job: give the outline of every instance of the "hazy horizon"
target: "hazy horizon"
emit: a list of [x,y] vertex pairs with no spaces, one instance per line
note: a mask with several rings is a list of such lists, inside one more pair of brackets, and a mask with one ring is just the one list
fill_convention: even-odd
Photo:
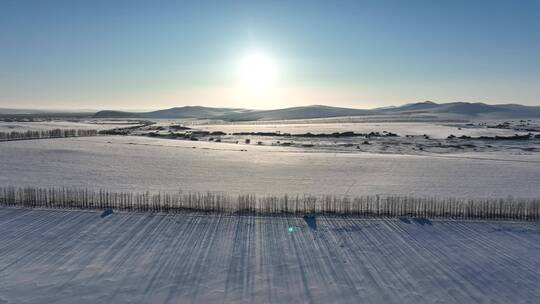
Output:
[[[172,108],[183,107],[197,107],[195,106],[214,108],[234,108],[252,110],[274,110],[297,107],[320,106],[326,106],[341,107],[343,106],[337,106],[325,104],[306,104],[294,106],[285,106],[281,108],[250,108],[246,107],[242,108],[238,107],[220,106],[201,105],[189,104],[175,105],[167,107],[139,108],[40,108],[6,107],[0,107],[0,109],[21,110],[25,110],[46,111],[51,112],[55,111],[62,112],[91,112],[108,110],[113,111],[138,112],[147,112]],[[439,101],[427,100],[425,101],[415,101],[392,105],[379,107],[362,108],[353,106],[349,107],[345,106],[342,108],[360,109],[371,110],[380,108],[395,107],[403,106],[409,104],[427,102],[433,102],[440,104],[459,102],[470,103],[484,103],[479,101]],[[485,103],[489,105],[499,105],[510,104],[512,103]],[[535,104],[530,106],[536,106]]]
[[369,109],[432,100],[439,103],[461,101],[494,104],[516,103],[526,105],[540,105],[540,17],[540,2],[534,1],[461,1],[446,3],[427,1],[396,2],[392,1],[344,1],[339,3],[316,1],[288,3],[242,1],[228,2],[146,2],[1,1],[0,9],[0,108],[56,110],[107,109],[130,111],[160,109],[187,105],[260,109],[272,109],[319,104],[331,106]]

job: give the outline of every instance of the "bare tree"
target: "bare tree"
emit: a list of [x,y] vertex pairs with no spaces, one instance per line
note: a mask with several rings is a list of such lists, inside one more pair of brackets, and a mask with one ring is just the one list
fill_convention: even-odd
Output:
[[29,188],[2,187],[0,191],[0,206],[32,208],[89,209],[104,209],[109,208],[120,211],[156,212],[171,213],[188,211],[229,213],[234,214],[331,214],[349,216],[452,218],[463,219],[523,220],[532,221],[540,221],[540,199],[487,199],[479,200],[450,198],[395,196],[361,196],[357,197],[341,196],[330,196],[289,195],[277,196],[269,195],[259,196],[251,194],[239,195],[231,195],[223,193],[189,193],[111,192],[102,190],[96,191],[85,189],[59,188]]

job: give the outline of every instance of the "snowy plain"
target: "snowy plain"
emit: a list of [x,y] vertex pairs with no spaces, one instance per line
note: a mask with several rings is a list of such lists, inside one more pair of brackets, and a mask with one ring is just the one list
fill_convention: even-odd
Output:
[[246,124],[214,124],[194,126],[203,130],[214,131],[222,131],[227,133],[240,132],[277,132],[295,134],[305,133],[309,132],[314,133],[327,133],[351,131],[358,133],[380,132],[386,131],[402,135],[421,135],[425,134],[435,138],[445,138],[451,134],[458,136],[466,135],[469,136],[504,136],[515,135],[515,131],[508,129],[467,128],[465,123],[438,123],[416,122],[370,122],[366,123],[316,123],[278,124]]
[[45,120],[43,121],[32,121],[34,122],[16,121],[12,122],[0,121],[0,132],[10,132],[17,131],[15,132],[35,131],[59,129],[88,129],[103,130],[115,128],[132,126],[135,122],[125,121],[108,121],[100,120],[102,121],[90,120],[75,120],[71,121],[63,120]]
[[306,149],[276,146],[241,145],[211,142],[161,139],[134,136],[118,137],[105,137],[49,139],[34,141],[0,142],[0,184],[4,186],[65,187],[104,189],[115,191],[171,191],[224,192],[236,194],[325,194],[358,196],[379,194],[384,195],[435,196],[441,197],[504,198],[511,196],[521,198],[540,198],[540,153],[469,153],[434,155],[413,155],[323,152]]
[[489,222],[399,219],[377,219],[318,217],[314,226],[300,217],[266,217],[183,214],[169,215],[117,213],[102,218],[98,212],[30,210],[1,208],[0,216],[0,303],[339,303],[535,303],[540,295],[540,226],[536,223]]
[[[431,122],[421,121],[410,122],[390,121],[368,122],[349,121],[331,122],[314,119],[312,120],[270,122],[266,121],[246,122],[236,122],[185,120],[155,120],[154,124],[132,131],[133,135],[151,136],[172,139],[178,139],[194,137],[198,140],[207,141],[216,141],[241,144],[247,141],[260,145],[285,145],[293,147],[309,147],[313,150],[354,152],[409,154],[438,154],[472,152],[504,152],[517,153],[540,152],[540,126],[537,120],[514,120],[482,121],[484,120],[454,122],[446,121]],[[516,135],[528,138],[511,140]],[[349,134],[343,137],[336,133]]]
[[[540,296],[540,227],[538,223],[373,218],[317,217],[315,222],[298,217],[272,217],[189,214],[115,213],[104,217],[98,212],[0,208],[0,303],[369,303],[534,303]],[[346,196],[385,195],[474,198],[540,198],[540,153],[538,140],[490,142],[491,148],[485,148],[486,143],[475,143],[475,149],[445,149],[439,153],[404,148],[384,150],[370,146],[376,153],[354,148],[340,150],[330,138],[329,149],[285,146],[266,143],[262,145],[211,141],[202,137],[199,141],[141,136],[100,136],[0,142],[0,186],[58,187],[100,189],[131,192],[224,192],[228,194],[327,195]],[[196,127],[207,131],[318,133],[353,131],[362,133],[387,131],[400,134],[400,148],[410,141],[424,145],[432,140],[402,137],[409,134],[421,137],[425,134],[444,142],[449,134],[475,136],[512,136],[516,130],[468,127],[464,124],[418,123],[308,124],[201,124]],[[51,123],[19,123],[18,130],[66,128],[108,129],[133,125],[129,122],[57,122]],[[390,145],[392,138],[382,138],[379,146]],[[159,121],[157,127],[179,122]],[[0,124],[7,131],[16,129]]]

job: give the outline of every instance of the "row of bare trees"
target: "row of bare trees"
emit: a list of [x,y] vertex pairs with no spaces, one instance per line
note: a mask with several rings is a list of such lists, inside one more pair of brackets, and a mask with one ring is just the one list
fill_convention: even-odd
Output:
[[36,208],[79,209],[94,209],[101,210],[110,208],[119,211],[152,212],[173,213],[186,211],[213,212],[236,214],[331,214],[353,216],[447,218],[466,219],[490,219],[540,221],[540,199],[494,199],[472,200],[452,198],[448,199],[431,197],[425,198],[402,196],[365,196],[357,197],[319,196],[284,196],[231,195],[220,193],[145,193],[96,191],[85,189],[47,188],[28,188],[2,187],[0,191],[0,206]]
[[0,141],[19,140],[31,139],[54,138],[72,137],[93,136],[97,136],[99,131],[92,129],[53,129],[51,130],[30,130],[22,132],[17,131],[7,132],[0,132]]

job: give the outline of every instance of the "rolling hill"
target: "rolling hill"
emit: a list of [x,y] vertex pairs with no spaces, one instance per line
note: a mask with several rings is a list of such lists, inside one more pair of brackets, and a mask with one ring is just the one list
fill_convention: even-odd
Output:
[[243,120],[247,121],[254,120],[276,120],[299,119],[320,118],[329,117],[352,116],[368,115],[372,112],[369,110],[365,110],[334,107],[319,105],[296,107],[273,110],[260,110],[256,111],[254,110],[222,115],[218,118],[226,120]]
[[94,118],[137,118],[172,119],[185,118],[208,119],[218,119],[234,121],[275,120],[322,118],[348,116],[389,115],[435,115],[439,116],[450,115],[467,119],[478,118],[494,119],[503,118],[540,118],[540,106],[526,106],[515,104],[507,104],[493,105],[482,103],[456,102],[448,103],[437,103],[430,101],[425,101],[393,107],[370,109],[359,109],[335,107],[320,105],[305,106],[271,110],[255,110],[232,108],[219,108],[195,106],[176,107],[157,111],[143,112],[100,111],[95,114]]
[[491,118],[505,118],[528,117],[540,117],[540,106],[526,106],[514,104],[509,104],[491,105],[483,103],[456,102],[439,104],[430,101],[407,104],[402,106],[383,109],[375,109],[375,111],[381,114],[450,114],[459,115],[468,118],[480,117]]

